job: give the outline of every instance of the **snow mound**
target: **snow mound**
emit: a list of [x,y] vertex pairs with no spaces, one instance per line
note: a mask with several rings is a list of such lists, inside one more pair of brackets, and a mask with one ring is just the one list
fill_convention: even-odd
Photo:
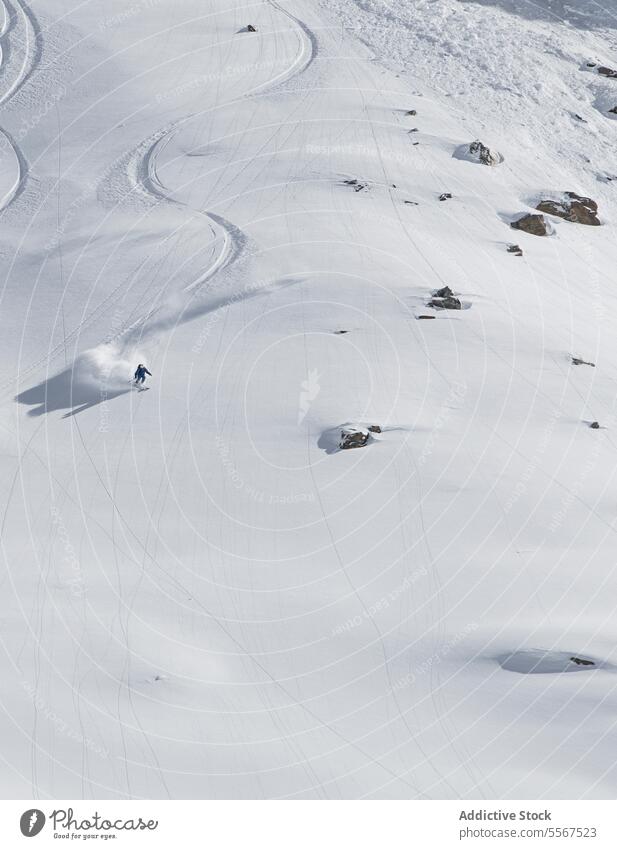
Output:
[[599,668],[606,667],[606,664],[576,653],[535,650],[514,651],[511,655],[499,656],[498,661],[503,669],[521,674],[553,674],[558,673],[588,671]]
[[456,148],[453,154],[454,158],[478,164],[493,166],[503,163],[504,159],[503,155],[497,151],[485,146],[480,140],[476,140],[470,143],[461,145]]

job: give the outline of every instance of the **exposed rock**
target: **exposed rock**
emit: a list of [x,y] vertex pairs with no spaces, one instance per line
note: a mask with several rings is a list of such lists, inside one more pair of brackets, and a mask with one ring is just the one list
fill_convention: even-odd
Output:
[[599,66],[597,69],[598,74],[610,78],[617,78],[617,71],[614,70],[605,66]]
[[572,357],[572,364],[575,365],[582,365],[584,364],[595,368],[595,364],[576,357]]
[[372,433],[382,433],[382,428],[378,425],[372,425],[368,427],[368,430]]
[[352,187],[357,192],[361,191],[369,186],[367,183],[363,183],[359,181],[355,178],[349,178],[351,179],[346,179],[342,181],[343,184]]
[[409,200],[405,200],[404,203],[408,205],[415,205],[415,206],[419,205],[418,202],[413,201]]
[[419,131],[420,130],[416,127],[409,130],[408,133],[415,133]]
[[584,123],[588,123],[582,116],[577,113],[572,113],[574,118]]
[[519,245],[517,244],[510,244],[507,249],[508,253],[514,254],[515,255],[521,257],[523,256],[523,251]]
[[500,656],[497,659],[503,669],[520,674],[571,674],[582,672],[584,667],[607,668],[608,664],[583,658],[583,657],[570,655],[566,652],[546,651],[538,649],[518,650],[510,654]]
[[599,422],[595,421],[590,424],[590,428],[593,429],[600,429],[600,427]]
[[452,199],[452,194],[450,193],[442,193],[439,197],[440,202],[441,201],[445,201],[449,199]]
[[590,226],[600,226],[601,223],[597,216],[598,212],[598,207],[596,202],[589,198],[580,196],[572,192],[566,192],[564,196],[561,200],[549,199],[542,200],[536,207],[538,211],[559,217],[570,222],[582,224]]
[[546,236],[548,232],[546,221],[543,215],[536,215],[529,213],[516,220],[511,223],[511,228],[518,230],[537,236]]
[[479,140],[476,140],[469,145],[469,151],[470,155],[478,159],[480,163],[490,166],[493,166],[499,164],[503,161],[503,157],[498,152],[493,151]]
[[409,110],[406,113],[407,116],[416,116],[417,114],[417,110],[413,109]]
[[417,315],[417,320],[432,320],[436,318],[435,316],[431,315],[419,315],[418,317]]
[[342,335],[347,333],[349,332],[348,330],[340,329],[333,332],[338,335]]
[[257,32],[257,29],[251,24],[250,23],[247,27],[247,32]]
[[446,286],[434,292],[431,300],[429,301],[428,306],[437,309],[459,310],[463,308],[461,302],[457,297],[455,297],[450,287]]
[[617,114],[617,106],[616,106],[609,110],[607,111],[612,114]]
[[351,427],[347,427],[341,430],[341,438],[338,446],[342,449],[351,449],[365,446],[371,436],[368,430]]

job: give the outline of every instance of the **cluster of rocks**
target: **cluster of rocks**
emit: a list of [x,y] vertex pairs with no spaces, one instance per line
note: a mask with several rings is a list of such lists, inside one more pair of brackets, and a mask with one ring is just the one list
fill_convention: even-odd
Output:
[[355,192],[360,192],[368,187],[368,183],[361,182],[356,178],[352,178],[348,179],[343,179],[342,184],[353,188]]
[[428,304],[431,308],[442,310],[462,310],[462,305],[460,299],[456,297],[450,287],[446,286],[434,292],[432,297]]
[[535,207],[540,214],[527,213],[510,224],[512,228],[537,236],[546,236],[551,231],[543,214],[555,216],[567,221],[588,226],[600,226],[601,222],[598,216],[598,204],[590,198],[581,196],[573,192],[567,191],[559,198],[544,198]]
[[598,218],[598,204],[590,198],[578,195],[568,190],[560,200],[550,199],[543,199],[536,207],[537,211],[556,216],[568,221],[589,226],[600,226],[601,222]]
[[608,78],[612,78],[617,79],[617,71],[605,66],[600,66],[592,62],[588,62],[587,65],[588,68],[595,69],[598,74]]

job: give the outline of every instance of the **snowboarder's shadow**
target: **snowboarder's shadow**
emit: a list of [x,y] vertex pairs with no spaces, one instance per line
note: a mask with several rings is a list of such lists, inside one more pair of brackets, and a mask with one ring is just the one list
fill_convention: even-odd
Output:
[[95,406],[109,401],[132,390],[129,386],[124,390],[116,387],[112,389],[103,383],[98,384],[92,380],[85,380],[77,376],[72,368],[68,368],[58,374],[53,376],[33,387],[18,394],[15,399],[18,403],[33,406],[27,413],[31,416],[40,416],[44,414],[60,410],[69,410],[62,418],[68,418]]

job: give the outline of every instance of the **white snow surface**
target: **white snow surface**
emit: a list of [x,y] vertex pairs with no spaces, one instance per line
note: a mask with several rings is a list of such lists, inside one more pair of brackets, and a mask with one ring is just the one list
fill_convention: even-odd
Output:
[[[261,0],[11,1],[12,26],[2,28],[0,190],[1,319],[2,761],[0,794],[12,798],[614,798],[617,787],[616,469],[617,299],[615,292],[617,194],[617,81],[599,76],[587,63],[617,67],[617,3],[555,0]],[[551,217],[552,234],[544,239],[509,229],[536,199],[569,191],[596,199],[603,227],[586,227]],[[504,155],[491,169],[452,155],[475,138]],[[341,427],[380,425],[364,448],[337,450]],[[437,312],[426,305],[432,293],[447,284],[465,309]],[[135,392],[128,381],[140,361],[154,373],[146,392]],[[522,259],[506,252],[512,242],[524,248]],[[573,366],[572,355],[596,364]]]

